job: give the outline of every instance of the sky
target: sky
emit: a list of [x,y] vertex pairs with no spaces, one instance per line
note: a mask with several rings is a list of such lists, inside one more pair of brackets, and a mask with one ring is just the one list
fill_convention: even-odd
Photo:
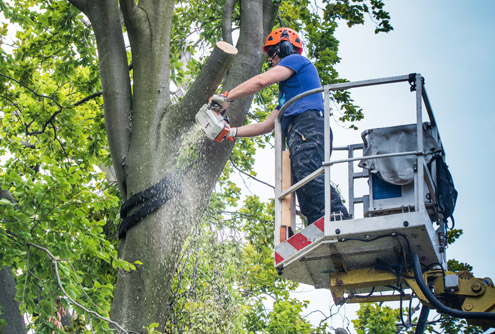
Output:
[[[495,177],[493,171],[495,157],[495,0],[433,0],[385,1],[385,9],[389,11],[394,30],[387,34],[374,34],[374,27],[372,23],[351,28],[341,24],[337,34],[340,44],[341,63],[336,67],[342,78],[354,81],[418,73],[425,77],[425,87],[430,100],[446,154],[446,159],[459,194],[455,211],[455,227],[463,230],[464,234],[447,251],[447,257],[471,264],[476,277],[490,277],[495,281],[495,196]],[[360,135],[363,129],[411,123],[415,122],[414,106],[414,94],[409,92],[409,84],[403,83],[374,88],[363,88],[352,90],[352,95],[356,103],[363,108],[365,120],[357,124],[359,131],[347,129],[334,118],[331,122],[334,133],[334,146],[342,146],[361,142]],[[311,300],[308,312],[321,310],[328,315],[331,302],[329,293],[304,286],[299,298]],[[260,151],[255,168],[260,179],[273,183],[274,169],[266,164],[273,159],[273,150]],[[265,186],[252,183],[251,193],[270,193]],[[338,316],[333,324],[337,328],[340,322],[345,324]],[[345,183],[332,177],[333,181]]]
[[[448,256],[473,265],[475,275],[495,277],[495,256],[489,256],[495,253],[495,217],[492,208],[495,204],[495,177],[492,171],[495,157],[495,0],[455,1],[438,0],[432,1],[418,0],[414,1],[386,1],[386,7],[391,15],[391,20],[394,30],[387,34],[374,35],[372,27],[341,28],[339,32],[341,64],[337,68],[341,76],[352,81],[416,73],[421,73],[425,80],[425,84],[446,153],[446,158],[459,194],[454,216],[457,228],[463,229],[464,234],[448,251]],[[397,114],[401,114],[403,100],[414,107],[406,82],[400,86],[407,98],[394,91],[390,94],[377,95],[360,90],[353,94],[356,103],[362,106],[366,118],[377,118],[366,122],[385,125]],[[345,133],[341,136],[336,135],[335,145],[344,144],[349,136]],[[360,130],[366,128],[364,123]]]

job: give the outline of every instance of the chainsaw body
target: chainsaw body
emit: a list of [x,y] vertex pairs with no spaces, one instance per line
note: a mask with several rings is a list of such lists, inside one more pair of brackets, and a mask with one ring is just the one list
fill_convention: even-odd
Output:
[[221,113],[216,110],[212,104],[204,104],[197,113],[195,117],[196,120],[200,125],[203,131],[208,138],[217,142],[221,141],[229,134],[230,128]]

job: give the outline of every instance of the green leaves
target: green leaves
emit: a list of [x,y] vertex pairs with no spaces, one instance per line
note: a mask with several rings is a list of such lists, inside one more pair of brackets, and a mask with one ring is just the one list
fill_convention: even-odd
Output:
[[278,301],[274,304],[274,308],[269,317],[269,322],[266,328],[266,332],[277,334],[293,334],[312,333],[311,325],[300,317],[301,312],[308,302],[302,302],[293,299],[291,300],[284,300]]
[[338,19],[342,19],[347,21],[347,25],[351,27],[357,24],[363,24],[365,20],[365,15],[369,15],[375,22],[377,26],[374,33],[384,32],[388,32],[393,29],[390,23],[390,15],[384,9],[384,2],[381,0],[355,0],[351,1],[347,0],[330,1],[326,0],[322,3],[326,4],[323,18],[328,21],[332,21]]
[[[170,299],[174,310],[168,319],[165,332],[195,333],[199,332],[228,333],[324,333],[325,323],[315,330],[301,315],[308,303],[291,298],[289,292],[296,288],[297,284],[283,280],[278,275],[273,264],[273,201],[262,203],[257,196],[247,197],[243,202],[242,208],[227,212],[221,200],[225,195],[217,193],[213,196],[203,222],[193,230],[186,243],[179,261]],[[218,191],[222,193],[226,190],[222,186]]]
[[[43,332],[54,326],[47,321],[55,311],[58,297],[67,309],[73,308],[58,285],[53,260],[44,252],[28,244],[35,244],[47,249],[57,258],[61,283],[69,297],[107,317],[110,310],[117,268],[132,270],[134,266],[118,259],[116,247],[116,223],[120,201],[115,190],[95,166],[109,162],[103,118],[102,101],[100,96],[74,108],[74,104],[101,89],[91,30],[85,27],[77,10],[65,1],[37,1],[38,8],[32,8],[33,1],[1,2],[2,12],[7,19],[19,25],[11,54],[4,52],[0,68],[0,149],[4,156],[0,161],[0,186],[15,199],[15,204],[2,198],[0,204],[0,265],[8,265],[17,273],[18,295],[21,311],[31,315],[29,327],[36,332]],[[80,322],[89,323],[88,315],[77,307],[73,310],[79,317]],[[108,328],[108,324],[92,319],[93,329]]]
[[472,266],[466,263],[463,263],[458,261],[454,259],[449,259],[447,263],[447,269],[454,272],[467,271],[472,272],[473,268]]
[[447,315],[443,315],[443,320],[440,324],[440,328],[446,333],[454,333],[477,334],[484,332],[481,327],[468,325],[465,319],[458,319]]
[[357,313],[358,319],[352,321],[358,334],[373,333],[394,333],[396,330],[396,324],[399,320],[399,310],[395,310],[387,306],[381,306],[375,303],[370,304],[361,304]]

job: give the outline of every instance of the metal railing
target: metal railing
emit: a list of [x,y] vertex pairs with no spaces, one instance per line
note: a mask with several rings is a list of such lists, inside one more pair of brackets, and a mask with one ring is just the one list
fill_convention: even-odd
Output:
[[[417,73],[407,75],[328,85],[305,92],[289,100],[283,105],[275,122],[275,199],[275,247],[280,243],[280,231],[282,223],[282,200],[324,172],[325,178],[325,224],[330,221],[331,213],[331,194],[330,190],[331,166],[336,164],[347,163],[351,165],[353,161],[415,155],[417,159],[417,166],[425,166],[422,124],[423,102],[432,125],[436,124],[427,94],[423,84],[423,77]],[[351,157],[344,159],[330,161],[331,150],[330,145],[330,92],[347,89],[396,83],[409,82],[412,91],[416,91],[416,119],[417,149],[413,151],[361,157]],[[287,189],[282,190],[282,151],[286,149],[281,128],[281,117],[286,109],[296,101],[309,95],[320,93],[324,92],[324,156],[325,160],[320,168]],[[422,200],[425,196],[424,183],[418,181],[424,179],[425,168],[416,168],[414,180],[415,211],[422,211],[426,210]],[[354,196],[354,189],[349,189],[350,195]],[[354,212],[352,207],[349,212]]]

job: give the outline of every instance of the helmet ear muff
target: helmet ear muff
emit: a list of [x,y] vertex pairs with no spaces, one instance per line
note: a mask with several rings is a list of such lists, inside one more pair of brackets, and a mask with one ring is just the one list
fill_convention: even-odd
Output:
[[279,47],[279,56],[281,59],[289,55],[293,54],[294,50],[294,48],[292,44],[289,41],[285,40],[283,41],[281,41]]

